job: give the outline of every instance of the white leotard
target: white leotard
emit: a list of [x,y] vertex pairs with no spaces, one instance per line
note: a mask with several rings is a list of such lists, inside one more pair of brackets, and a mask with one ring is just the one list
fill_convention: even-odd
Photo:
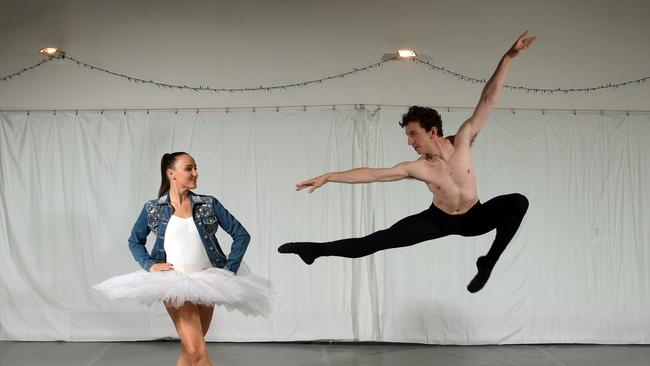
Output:
[[172,214],[165,232],[164,248],[166,253],[167,262],[173,264],[174,270],[185,273],[198,272],[212,267],[199,233],[192,217],[186,218],[181,218]]

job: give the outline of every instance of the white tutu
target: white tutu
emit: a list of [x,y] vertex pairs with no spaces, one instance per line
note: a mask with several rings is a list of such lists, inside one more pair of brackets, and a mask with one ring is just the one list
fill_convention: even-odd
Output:
[[183,273],[175,270],[155,272],[149,272],[142,270],[110,278],[92,287],[113,300],[123,298],[137,300],[147,305],[160,301],[179,307],[188,301],[200,305],[208,305],[223,306],[229,311],[238,310],[247,315],[258,315],[267,316],[270,310],[270,281],[252,274],[243,262],[237,275],[227,270],[216,268],[210,268],[199,272]]

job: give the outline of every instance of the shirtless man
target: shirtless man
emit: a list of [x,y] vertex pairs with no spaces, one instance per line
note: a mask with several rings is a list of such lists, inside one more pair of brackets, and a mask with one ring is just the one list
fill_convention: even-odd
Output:
[[388,229],[378,231],[365,237],[346,239],[323,243],[295,242],[284,244],[277,249],[281,253],[297,253],[305,263],[310,264],[317,258],[323,256],[338,256],[352,258],[362,257],[385,249],[403,247],[448,235],[479,236],[496,228],[496,237],[487,255],[479,257],[476,263],[478,271],[466,288],[473,293],[483,288],[500,256],[516,232],[528,208],[528,200],[521,194],[502,195],[483,203],[479,201],[471,157],[473,142],[484,125],[505,81],[507,70],[512,59],[528,48],[535,39],[524,32],[501,59],[494,73],[485,86],[472,116],[461,125],[455,136],[443,137],[441,117],[434,109],[414,106],[403,116],[400,126],[404,127],[410,144],[421,157],[413,162],[403,162],[391,168],[357,168],[347,171],[327,173],[295,185],[298,191],[308,187],[310,193],[328,182],[349,183],[365,183],[394,181],[410,178],[422,181],[433,194],[433,203],[427,210],[400,220]]

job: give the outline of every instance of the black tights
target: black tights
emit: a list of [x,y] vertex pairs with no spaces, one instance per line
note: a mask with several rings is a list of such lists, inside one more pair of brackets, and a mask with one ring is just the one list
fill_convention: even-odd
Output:
[[477,261],[479,274],[483,273],[486,281],[492,269],[510,241],[516,233],[528,207],[528,201],[525,196],[516,193],[496,197],[483,204],[479,202],[472,207],[469,211],[461,215],[450,215],[440,210],[432,204],[428,209],[417,214],[404,218],[387,229],[378,231],[364,237],[345,239],[322,243],[313,243],[309,242],[285,244],[278,249],[283,253],[298,253],[306,263],[310,264],[317,258],[323,256],[335,256],[353,258],[358,258],[386,249],[410,246],[425,241],[450,235],[475,236],[482,235],[496,228],[496,236],[488,253]]
[[312,250],[315,257],[326,256],[336,256],[352,258],[359,258],[386,249],[410,246],[425,241],[455,234],[468,237],[481,235],[497,228],[497,234],[491,249],[487,256],[496,261],[516,232],[528,207],[528,201],[523,195],[517,194],[497,196],[483,204],[477,203],[469,211],[462,215],[449,215],[432,205],[426,210],[414,215],[409,216],[399,221],[387,229],[381,230],[363,237],[338,240],[324,243],[312,243]]

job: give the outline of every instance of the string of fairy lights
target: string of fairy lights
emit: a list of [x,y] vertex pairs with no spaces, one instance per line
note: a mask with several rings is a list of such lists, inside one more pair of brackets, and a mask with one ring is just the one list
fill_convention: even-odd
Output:
[[147,80],[133,76],[119,73],[103,68],[95,66],[79,60],[64,55],[61,58],[75,62],[77,65],[106,73],[111,75],[120,77],[129,81],[137,83],[148,84],[167,89],[175,89],[199,91],[219,92],[227,92],[231,93],[240,92],[247,92],[285,90],[290,88],[305,87],[335,79],[343,78],[357,73],[377,68],[386,63],[395,59],[396,57],[391,58],[345,72],[337,74],[330,75],[322,78],[292,83],[268,86],[229,88],[216,88],[208,86],[192,86],[166,83],[153,80]]
[[[135,76],[110,70],[106,68],[94,65],[66,55],[64,52],[58,52],[55,57],[51,56],[33,65],[3,77],[0,80],[4,82],[23,76],[23,74],[34,70],[54,59],[58,59],[71,62],[81,67],[118,77],[137,84],[146,84],[165,89],[189,90],[197,92],[238,93],[258,92],[263,91],[270,92],[302,87],[307,87],[337,79],[345,78],[358,73],[374,70],[389,62],[397,60],[407,60],[435,72],[439,72],[455,78],[463,82],[477,84],[485,84],[487,80],[466,75],[432,63],[417,57],[401,58],[396,55],[368,65],[357,67],[345,72],[330,75],[316,79],[273,85],[262,85],[255,87],[215,87],[204,85],[198,85],[174,84]],[[642,84],[649,80],[650,75],[633,80],[604,84],[592,87],[572,88],[534,88],[521,85],[503,85],[507,89],[536,94],[552,94],[587,93],[608,89],[615,89]]]
[[0,81],[8,81],[15,78],[23,76],[24,73],[31,71],[35,69],[52,60],[54,58],[47,58],[31,66],[24,68],[21,70],[5,76],[1,78],[0,77]]
[[[580,88],[558,88],[554,89],[542,88],[529,88],[529,87],[504,84],[503,88],[514,90],[524,91],[528,93],[543,94],[550,94],[587,93],[599,90],[608,89],[615,89],[622,87],[633,85],[639,85],[649,80],[650,77],[643,77],[638,79],[622,82],[604,84],[596,87]],[[462,81],[470,83],[478,83],[483,84],[488,81],[485,79],[479,79],[458,73],[440,66],[435,65],[427,61],[414,57],[413,61],[430,69],[439,72],[441,72],[454,77]]]

